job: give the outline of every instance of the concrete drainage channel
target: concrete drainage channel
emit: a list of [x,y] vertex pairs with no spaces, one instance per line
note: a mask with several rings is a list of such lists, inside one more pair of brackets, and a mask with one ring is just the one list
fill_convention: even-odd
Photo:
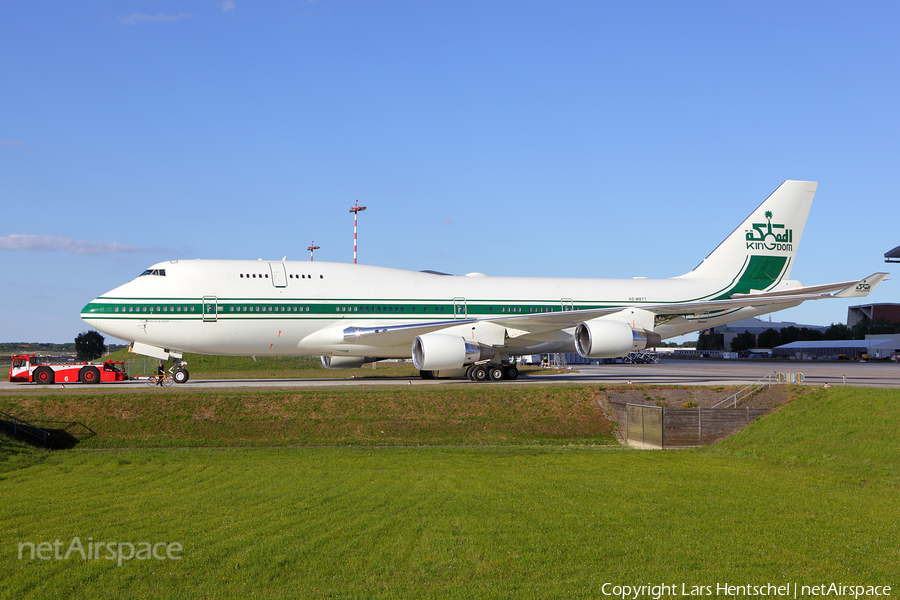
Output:
[[755,393],[743,397],[744,406],[725,408],[712,408],[722,402],[722,391],[706,388],[635,388],[603,391],[601,402],[619,425],[620,440],[633,447],[653,449],[695,447],[714,443],[742,429],[790,399],[787,386],[769,385],[759,387]]

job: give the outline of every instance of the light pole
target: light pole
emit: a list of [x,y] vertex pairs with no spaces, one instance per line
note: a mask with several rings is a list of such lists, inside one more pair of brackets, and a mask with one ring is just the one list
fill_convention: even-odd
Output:
[[315,246],[314,240],[308,248],[306,249],[310,251],[310,260],[312,263],[313,259],[313,251],[320,248],[319,246]]
[[354,256],[353,263],[357,265],[357,225],[358,213],[367,209],[365,206],[358,206],[358,199],[354,206],[350,208],[350,212],[354,214],[354,236],[353,249],[354,247],[353,256]]

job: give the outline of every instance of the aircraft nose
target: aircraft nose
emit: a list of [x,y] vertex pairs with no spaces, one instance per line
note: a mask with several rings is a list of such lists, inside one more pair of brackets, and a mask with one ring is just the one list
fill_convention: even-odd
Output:
[[117,321],[115,317],[119,307],[106,300],[101,296],[90,301],[81,309],[80,318],[93,328],[108,333],[109,327],[114,327]]
[[103,312],[103,305],[98,302],[98,298],[95,298],[86,304],[81,310],[81,318],[86,320],[102,312]]
[[129,333],[128,322],[121,320],[120,306],[101,296],[90,301],[82,308],[80,318],[92,328],[105,334],[125,340]]

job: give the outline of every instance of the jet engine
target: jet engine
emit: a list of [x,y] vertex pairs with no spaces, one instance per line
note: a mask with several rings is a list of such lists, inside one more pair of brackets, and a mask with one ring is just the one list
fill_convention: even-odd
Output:
[[452,369],[459,369],[494,357],[495,353],[492,347],[476,342],[467,341],[463,337],[446,334],[431,333],[416,337],[412,346],[412,355],[415,368],[424,371],[436,371]]
[[659,334],[641,329],[634,329],[626,323],[618,321],[606,320],[601,318],[583,322],[576,326],[574,337],[576,349],[579,355],[586,358],[608,358],[624,356],[632,351],[657,346],[661,341]]

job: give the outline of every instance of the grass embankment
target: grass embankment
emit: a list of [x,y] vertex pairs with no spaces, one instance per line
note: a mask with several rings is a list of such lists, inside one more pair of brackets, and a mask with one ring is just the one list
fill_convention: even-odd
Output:
[[[704,450],[710,454],[725,454],[730,456],[757,458],[770,464],[814,472],[818,470],[851,479],[863,485],[874,483],[891,486],[900,491],[900,443],[897,438],[900,425],[900,391],[889,389],[836,387],[828,389],[818,389],[787,404],[759,424]],[[894,514],[900,515],[900,508]]]
[[[895,432],[900,416],[897,392],[865,389],[830,389],[803,396],[723,443],[710,448],[669,452],[628,451],[578,447],[372,448],[134,450],[111,453],[53,452],[38,464],[6,472],[0,486],[5,526],[0,531],[0,569],[5,574],[0,597],[119,597],[580,598],[602,597],[603,583],[712,585],[841,583],[897,586],[900,561],[897,496],[900,486],[900,451]],[[76,536],[105,541],[181,542],[182,560],[130,560],[119,566],[108,560],[18,560],[18,542],[69,541]]]
[[460,389],[428,388],[212,391],[150,390],[133,393],[68,394],[71,390],[42,394],[0,397],[0,409],[40,427],[63,431],[79,440],[78,448],[239,446],[406,445],[613,444],[612,425],[604,416],[597,400],[597,388],[565,387],[549,389],[534,387],[471,386]]

